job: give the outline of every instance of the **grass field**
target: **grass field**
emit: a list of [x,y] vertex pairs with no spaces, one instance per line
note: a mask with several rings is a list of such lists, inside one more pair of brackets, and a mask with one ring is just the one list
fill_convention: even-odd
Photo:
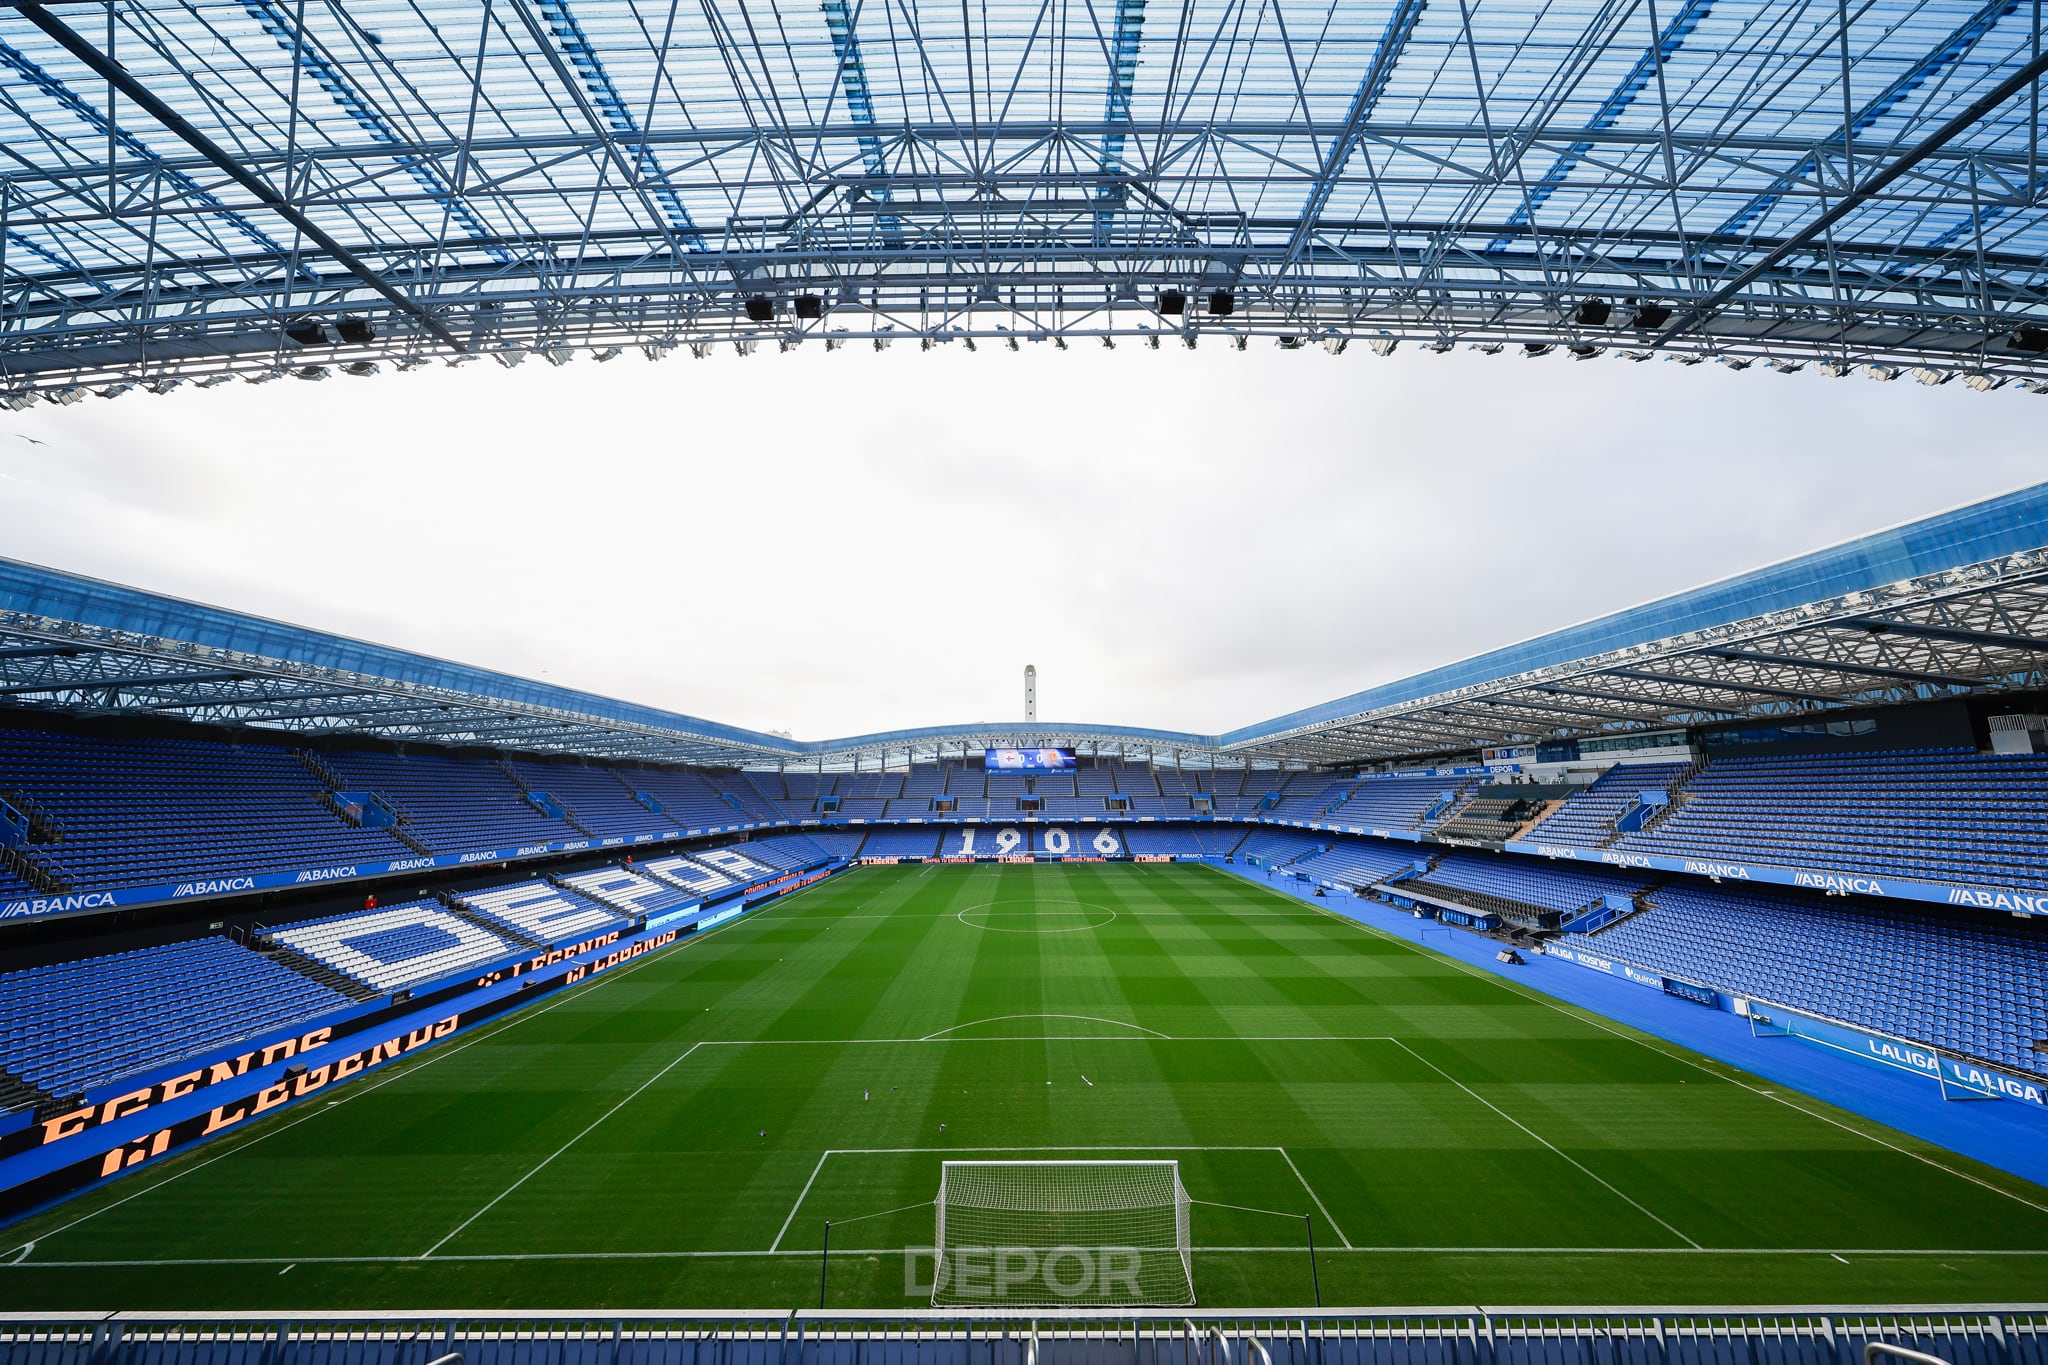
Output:
[[822,1225],[832,1219],[831,1304],[906,1308],[904,1247],[930,1244],[939,1165],[945,1157],[1137,1156],[1176,1158],[1193,1199],[1194,1283],[1204,1306],[1306,1305],[1312,1292],[1301,1214],[1312,1215],[1325,1303],[1590,1305],[1983,1302],[2048,1298],[2048,1192],[1209,868],[1163,865],[873,867],[849,873],[257,1127],[0,1233],[0,1306],[8,1309],[347,1307],[798,1307],[817,1302]]

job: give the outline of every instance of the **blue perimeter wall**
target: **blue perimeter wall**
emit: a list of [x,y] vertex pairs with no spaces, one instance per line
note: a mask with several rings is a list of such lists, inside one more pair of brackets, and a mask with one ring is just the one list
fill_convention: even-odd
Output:
[[1494,957],[1504,943],[1404,912],[1371,899],[1337,894],[1317,898],[1312,885],[1291,879],[1269,878],[1256,868],[1210,863],[1218,869],[1373,929],[1665,1040],[2048,1188],[2048,1121],[2038,1107],[2010,1102],[1945,1100],[1935,1080],[1862,1062],[1792,1037],[1752,1036],[1747,1020],[1559,959],[1529,953],[1525,965],[1500,964]]

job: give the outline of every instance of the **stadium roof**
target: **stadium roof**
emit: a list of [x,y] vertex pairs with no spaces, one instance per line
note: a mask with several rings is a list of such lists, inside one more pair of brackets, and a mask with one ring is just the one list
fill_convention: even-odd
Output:
[[2048,686],[2048,484],[2041,484],[1656,601],[1308,709],[1215,736],[1107,725],[992,723],[931,727],[821,741],[799,742],[0,559],[0,705],[84,712],[165,716],[315,735],[494,746],[509,751],[726,766],[894,766],[994,745],[1058,745],[1178,763],[1351,763],[1467,754],[1482,747],[1671,730],[1680,727]]
[[11,0],[0,27],[0,396],[15,404],[143,384],[373,372],[383,364],[698,346],[1144,338],[1152,342],[1521,346],[1867,372],[2048,385],[2048,215],[2040,153],[2042,51],[2037,6],[2002,0],[986,0],[974,7],[907,0]]

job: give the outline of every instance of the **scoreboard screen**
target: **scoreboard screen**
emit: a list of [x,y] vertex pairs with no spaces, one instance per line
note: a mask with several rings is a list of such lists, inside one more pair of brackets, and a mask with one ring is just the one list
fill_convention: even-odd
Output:
[[1068,748],[1045,747],[1041,748],[989,748],[985,750],[985,769],[992,771],[1023,772],[1045,772],[1073,770],[1076,766],[1075,752]]

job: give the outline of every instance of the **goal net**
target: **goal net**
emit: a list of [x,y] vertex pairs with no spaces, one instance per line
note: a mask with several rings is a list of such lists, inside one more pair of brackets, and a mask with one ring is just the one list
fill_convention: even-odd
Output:
[[1193,1305],[1189,1202],[1175,1160],[1079,1160],[1075,1161],[944,1161],[936,1206],[933,1306]]

